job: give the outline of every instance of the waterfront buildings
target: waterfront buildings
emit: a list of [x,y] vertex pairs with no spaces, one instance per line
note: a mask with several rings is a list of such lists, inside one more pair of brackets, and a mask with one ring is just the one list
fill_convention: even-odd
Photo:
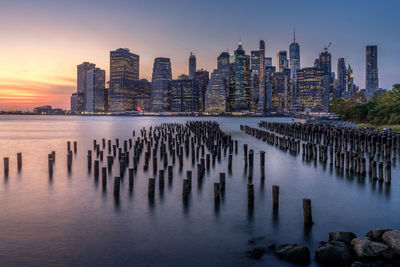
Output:
[[152,111],[157,112],[165,112],[169,111],[170,107],[170,99],[171,101],[170,93],[172,76],[171,63],[169,58],[157,57],[154,62],[153,68],[151,91]]
[[376,45],[370,45],[366,46],[366,77],[365,86],[367,93],[368,97],[372,96],[379,87],[378,70],[377,53],[378,53]]
[[265,43],[262,39],[259,44],[259,50],[251,51],[251,62],[250,66],[251,74],[251,85],[252,89],[251,94],[251,99],[250,110],[253,111],[261,111],[261,112],[265,111],[265,76],[264,78],[265,70]]
[[204,111],[204,104],[205,94],[209,80],[209,72],[205,70],[201,69],[202,70],[198,70],[194,73],[194,77],[193,79],[197,81],[200,87],[199,101],[200,105],[200,111]]
[[119,112],[133,110],[134,106],[133,102],[134,98],[133,92],[134,88],[134,82],[139,80],[139,56],[130,52],[128,48],[120,48],[114,51],[110,51],[110,75],[109,90],[110,111]]

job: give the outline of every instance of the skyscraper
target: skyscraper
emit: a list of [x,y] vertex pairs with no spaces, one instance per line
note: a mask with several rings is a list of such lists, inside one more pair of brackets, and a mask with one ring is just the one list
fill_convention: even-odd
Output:
[[272,66],[272,58],[270,57],[265,57],[264,63],[265,61],[265,67],[269,67]]
[[343,58],[338,58],[337,69],[337,88],[339,91],[341,97],[345,93],[346,85],[346,75],[347,70],[346,68],[345,59]]
[[209,80],[209,72],[205,70],[201,69],[202,70],[198,70],[194,73],[194,77],[193,79],[197,81],[200,87],[199,101],[201,110],[204,110],[204,104],[205,94]]
[[297,73],[297,84],[298,94],[297,101],[299,105],[303,110],[312,111],[327,111],[329,102],[329,93],[324,86],[324,77],[326,76],[322,70],[317,68],[302,68]]
[[105,112],[105,71],[98,68],[93,68],[87,71],[86,78],[86,90],[85,95],[86,103],[86,112]]
[[200,88],[199,84],[196,80],[190,79],[179,79],[175,80],[172,80],[171,87],[171,112],[199,112],[200,108]]
[[352,96],[355,92],[354,87],[354,78],[353,71],[350,65],[349,64],[347,71],[346,70],[345,83],[345,97],[348,98]]
[[240,112],[249,111],[250,97],[250,58],[247,54],[246,56],[241,43],[239,43],[238,48],[234,53],[230,60],[231,66],[231,88],[230,99],[231,111],[236,111]]
[[87,71],[88,71],[94,68],[96,65],[92,63],[87,62],[83,62],[83,63],[77,66],[77,93],[85,93],[86,89],[86,79]]
[[86,111],[86,102],[87,80],[87,72],[92,69],[95,68],[95,64],[87,62],[83,62],[82,64],[77,65],[77,89],[76,93],[72,94],[71,99],[71,111],[74,113],[80,113]]
[[289,111],[291,109],[293,96],[292,91],[292,84],[290,81],[290,73],[289,68],[281,72],[273,72],[270,78],[271,86],[271,103],[270,110],[273,110],[279,112]]
[[222,113],[226,111],[226,105],[227,101],[225,87],[225,79],[218,69],[215,69],[211,75],[211,78],[208,84],[207,89],[205,95],[205,112],[212,113]]
[[265,66],[265,43],[262,39],[259,44],[259,50],[255,51],[251,51],[251,58],[250,56],[251,61],[250,68],[252,81],[251,83],[252,87],[251,100],[250,110],[253,111],[261,111],[261,112],[265,111],[265,81],[264,77],[265,71],[264,72]]
[[129,49],[120,48],[114,51],[110,51],[110,89],[109,93],[110,105],[110,110],[119,112],[124,111],[132,110],[134,106],[133,99],[133,92],[134,82],[139,80],[139,56],[130,52]]
[[196,70],[196,59],[195,54],[194,56],[192,52],[190,53],[189,62],[189,79],[194,79],[194,74]]
[[288,64],[287,51],[279,51],[277,54],[277,62],[278,72],[282,72],[284,69],[288,69]]
[[169,58],[162,58],[160,57],[155,59],[153,66],[152,83],[151,91],[152,107],[153,112],[164,112],[169,111],[170,105],[170,92],[172,76],[171,63]]
[[375,45],[368,45],[370,46],[366,46],[366,80],[365,85],[368,96],[372,96],[374,94],[375,90],[379,88],[378,72],[377,53],[377,46]]
[[296,77],[297,70],[301,69],[300,68],[300,47],[298,43],[296,43],[296,39],[295,32],[294,30],[294,37],[293,42],[289,47],[289,51],[290,65],[291,75],[290,75],[292,79],[295,79]]

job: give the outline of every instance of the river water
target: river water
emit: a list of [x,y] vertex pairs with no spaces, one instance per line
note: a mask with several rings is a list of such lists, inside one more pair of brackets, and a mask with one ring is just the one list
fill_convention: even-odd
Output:
[[[254,247],[247,240],[254,238],[261,241],[256,245],[293,243],[306,245],[312,250],[312,258],[320,240],[327,240],[329,231],[354,231],[359,237],[376,228],[400,228],[400,182],[399,159],[392,163],[392,184],[388,186],[374,182],[368,176],[364,178],[341,175],[320,164],[308,163],[302,160],[301,155],[295,156],[243,133],[239,130],[240,123],[255,127],[261,118],[207,118],[218,122],[222,130],[231,134],[232,138],[239,141],[239,153],[233,156],[233,171],[229,174],[227,170],[227,157],[223,157],[205,176],[202,186],[198,186],[196,171],[189,160],[185,161],[182,174],[177,163],[174,167],[174,178],[171,185],[166,184],[164,193],[160,194],[157,183],[154,205],[149,204],[147,193],[148,178],[154,177],[152,171],[143,172],[142,159],[135,178],[133,193],[129,193],[127,177],[121,184],[121,195],[119,203],[115,202],[113,195],[113,177],[118,176],[119,170],[117,163],[109,178],[107,191],[103,192],[101,182],[97,183],[87,168],[87,150],[93,149],[93,138],[100,142],[101,138],[125,140],[132,137],[132,130],[136,130],[137,137],[142,127],[154,126],[166,122],[184,122],[188,120],[200,120],[205,118],[173,117],[97,117],[61,116],[0,116],[0,266],[11,266],[31,265],[86,266],[253,266],[292,266],[277,259],[270,253],[258,261],[247,258],[246,251]],[[255,165],[258,166],[260,149],[266,152],[265,182],[261,183],[258,167],[254,173],[255,204],[253,213],[249,213],[247,203],[247,176],[244,170],[243,143],[255,151]],[[226,172],[226,194],[218,209],[214,207],[213,183],[218,181],[218,172]],[[314,224],[310,230],[303,227],[302,198],[311,198]],[[182,180],[186,175],[186,170],[193,170],[193,187],[188,205],[184,205],[182,198]],[[72,171],[67,173],[67,141],[78,141],[78,152],[73,157]],[[280,185],[279,213],[275,216],[272,210],[272,185]],[[48,175],[47,155],[56,150],[56,161],[52,180]],[[3,172],[3,157],[10,157],[10,170],[7,178]],[[16,156],[17,152],[22,152],[23,164],[21,171],[17,171]],[[262,120],[291,122],[290,118],[263,118]],[[100,163],[100,167],[106,166],[106,160]],[[317,266],[313,259],[312,266]]]

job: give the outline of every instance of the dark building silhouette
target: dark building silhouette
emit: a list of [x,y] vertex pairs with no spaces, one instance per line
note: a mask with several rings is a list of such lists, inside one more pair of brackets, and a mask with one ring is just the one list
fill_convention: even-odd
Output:
[[169,111],[170,107],[170,92],[172,76],[171,63],[169,58],[159,57],[155,59],[153,66],[151,93],[152,111],[157,112],[165,112]]
[[368,96],[372,96],[379,87],[378,71],[377,52],[377,46],[375,45],[368,45],[370,46],[366,46],[366,79],[365,86]]

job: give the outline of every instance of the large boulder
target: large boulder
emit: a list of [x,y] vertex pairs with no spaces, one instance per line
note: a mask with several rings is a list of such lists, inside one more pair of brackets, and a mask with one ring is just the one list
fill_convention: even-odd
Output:
[[357,238],[353,239],[351,243],[353,251],[358,259],[367,260],[371,260],[383,258],[384,256],[390,249],[388,245],[381,243],[372,241],[365,237],[361,238]]
[[352,239],[356,238],[356,235],[354,233],[350,232],[343,232],[337,231],[339,232],[330,232],[329,235],[329,241],[337,241],[346,243],[349,246],[352,240]]
[[388,229],[375,229],[377,230],[372,230],[367,233],[366,236],[367,237],[372,241],[378,242],[382,242],[382,236],[385,232],[390,231],[392,230]]
[[351,253],[347,246],[344,242],[335,241],[331,241],[323,244],[315,251],[316,261],[322,265],[327,266],[350,266],[352,262],[353,258]]
[[259,259],[266,253],[266,249],[262,247],[258,247],[253,249],[247,252],[249,257],[255,259]]
[[391,247],[393,252],[397,257],[400,256],[400,230],[396,230],[392,231],[389,231],[385,232],[382,236],[382,240]]
[[281,259],[294,263],[299,264],[309,264],[310,262],[310,252],[308,248],[309,247],[299,245],[291,244],[285,244],[280,246],[279,246],[277,250],[275,251],[275,255]]

